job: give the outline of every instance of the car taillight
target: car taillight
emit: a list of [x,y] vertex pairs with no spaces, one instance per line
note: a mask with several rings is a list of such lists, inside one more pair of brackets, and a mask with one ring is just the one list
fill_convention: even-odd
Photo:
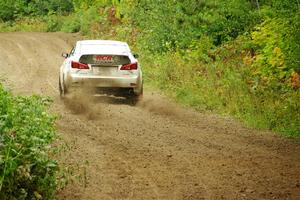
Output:
[[88,64],[78,62],[72,61],[71,62],[71,67],[77,69],[89,69],[89,68]]
[[130,63],[132,64],[127,64],[122,66],[120,69],[121,70],[137,70],[138,66],[138,63]]

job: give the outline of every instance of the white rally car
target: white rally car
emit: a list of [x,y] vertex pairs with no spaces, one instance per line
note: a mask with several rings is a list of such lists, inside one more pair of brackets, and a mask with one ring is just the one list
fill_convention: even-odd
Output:
[[118,41],[104,40],[84,40],[82,41],[78,41],[69,54],[62,54],[65,59],[60,69],[59,82],[59,87],[60,95],[63,96],[69,92],[73,88],[84,88],[85,86],[93,88],[99,88],[105,91],[114,91],[119,90],[128,95],[126,96],[137,98],[143,94],[143,84],[141,67],[138,62],[136,55],[133,55],[127,43]]

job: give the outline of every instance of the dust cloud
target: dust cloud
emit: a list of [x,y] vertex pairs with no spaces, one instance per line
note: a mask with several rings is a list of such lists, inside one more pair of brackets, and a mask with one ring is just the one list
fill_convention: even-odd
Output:
[[66,95],[63,100],[64,104],[68,109],[72,111],[73,114],[86,116],[88,120],[94,120],[99,119],[101,111],[101,106],[95,102],[94,98],[91,92],[91,91],[82,90],[78,90]]
[[138,102],[137,106],[138,106],[156,114],[171,116],[177,117],[177,118],[182,116],[186,114],[183,109],[174,103],[164,98],[159,95],[155,94],[156,95],[151,94],[153,95],[144,95],[143,99],[142,100]]

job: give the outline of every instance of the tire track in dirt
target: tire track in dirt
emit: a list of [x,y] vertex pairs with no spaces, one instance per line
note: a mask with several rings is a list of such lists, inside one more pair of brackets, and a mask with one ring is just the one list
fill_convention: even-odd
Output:
[[144,101],[137,106],[131,106],[124,100],[111,97],[92,97],[85,95],[79,95],[77,99],[71,98],[66,101],[61,101],[58,96],[57,84],[59,68],[64,58],[60,57],[61,52],[69,51],[72,45],[81,36],[72,34],[56,33],[0,33],[0,77],[4,76],[8,83],[12,83],[14,92],[18,94],[38,94],[47,95],[55,99],[51,111],[61,116],[56,125],[64,140],[73,147],[61,160],[77,170],[80,176],[58,195],[59,199],[86,199],[90,200],[107,199],[300,199],[300,141],[280,137],[272,133],[253,130],[244,127],[234,120],[210,114],[200,114],[179,106],[171,102],[156,92],[146,92]]

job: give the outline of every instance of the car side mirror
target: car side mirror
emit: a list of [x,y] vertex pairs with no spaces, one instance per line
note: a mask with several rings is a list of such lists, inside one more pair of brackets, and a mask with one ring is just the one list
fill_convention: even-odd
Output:
[[69,55],[68,53],[62,53],[62,57],[66,58],[70,56]]
[[134,54],[133,55],[135,58],[139,58],[139,55],[138,54]]

